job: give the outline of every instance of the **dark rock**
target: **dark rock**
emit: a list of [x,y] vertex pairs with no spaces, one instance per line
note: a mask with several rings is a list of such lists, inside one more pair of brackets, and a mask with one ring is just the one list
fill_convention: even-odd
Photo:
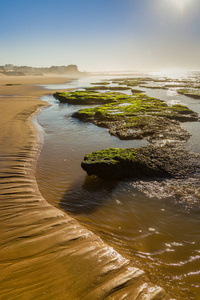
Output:
[[186,96],[192,98],[196,99],[200,99],[200,91],[198,90],[191,90],[187,89],[189,90],[178,90],[178,93]]
[[81,166],[87,173],[89,175],[95,175],[101,178],[112,179],[151,177],[170,177],[181,178],[196,172],[200,165],[197,161],[199,161],[199,157],[187,152],[186,150],[181,147],[174,147],[170,144],[166,144],[165,146],[161,147],[151,145],[136,149],[131,148],[125,149],[111,148],[100,151],[94,152],[85,156]]

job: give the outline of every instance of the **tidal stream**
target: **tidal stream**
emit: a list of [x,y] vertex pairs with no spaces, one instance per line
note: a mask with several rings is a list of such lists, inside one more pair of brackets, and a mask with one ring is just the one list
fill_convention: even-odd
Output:
[[[37,165],[37,180],[41,193],[51,205],[55,206],[72,215],[82,224],[99,236],[123,255],[133,261],[135,265],[143,269],[154,282],[162,286],[178,299],[200,299],[200,189],[199,178],[182,179],[152,180],[105,181],[94,177],[88,177],[80,165],[85,154],[98,150],[111,147],[119,147],[123,148],[144,146],[148,142],[139,140],[121,141],[108,133],[107,129],[98,127],[89,123],[84,123],[72,118],[70,114],[83,107],[60,103],[50,95],[41,99],[52,105],[43,110],[37,118],[44,132],[44,144]],[[187,106],[200,114],[200,100],[178,95],[175,88],[167,90],[158,90],[142,88],[147,95],[164,100],[169,104],[179,103]],[[191,137],[187,144],[190,150],[196,153],[200,153],[200,122],[194,122],[181,124],[190,132]],[[114,76],[106,77],[87,77],[75,80],[65,85],[57,85],[57,89],[64,88],[72,88],[76,89],[90,86],[91,82],[114,78]],[[49,86],[45,88],[54,89],[56,86]]]

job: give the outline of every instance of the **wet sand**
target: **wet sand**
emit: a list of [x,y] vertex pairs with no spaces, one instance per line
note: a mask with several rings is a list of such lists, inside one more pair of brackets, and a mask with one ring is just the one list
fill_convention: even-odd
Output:
[[[7,299],[86,299],[90,300],[101,299],[170,299],[166,292],[160,287],[150,282],[144,272],[136,268],[133,263],[120,255],[112,248],[105,244],[101,239],[79,224],[76,220],[49,204],[40,194],[35,178],[35,168],[41,145],[36,128],[29,119],[41,108],[47,104],[37,99],[45,94],[54,93],[34,85],[41,84],[62,83],[67,82],[66,78],[40,77],[10,77],[0,76],[0,184],[0,217],[1,221],[0,238],[1,242],[0,249],[0,266],[1,282],[0,299]],[[13,84],[20,83],[20,85],[5,86],[5,84]]]

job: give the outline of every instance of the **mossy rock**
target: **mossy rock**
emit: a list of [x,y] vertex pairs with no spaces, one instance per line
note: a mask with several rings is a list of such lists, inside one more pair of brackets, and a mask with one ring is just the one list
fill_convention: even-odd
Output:
[[158,99],[149,97],[143,94],[137,94],[134,96],[130,96],[129,98],[123,99],[92,108],[82,109],[74,113],[72,116],[86,122],[91,122],[101,127],[109,128],[110,134],[114,135],[121,139],[142,139],[148,137],[158,138],[160,135],[164,138],[172,138],[188,139],[189,133],[188,135],[184,129],[179,129],[179,126],[177,122],[194,121],[198,121],[198,114],[194,112],[185,106],[181,105],[174,105],[170,107],[163,101]]
[[144,93],[144,91],[137,89],[131,89],[132,94]]
[[177,92],[180,94],[196,99],[200,99],[200,91],[198,90],[193,90],[185,89],[183,90],[178,90]]
[[94,85],[109,85],[110,83],[109,82],[105,82],[104,80],[104,82],[102,81],[101,82],[93,83],[90,84]]
[[140,116],[140,117],[149,115],[152,116],[158,116],[167,117],[171,119],[180,119],[182,115],[187,115],[187,119],[192,118],[192,120],[198,120],[198,115],[194,112],[185,106],[179,105],[174,105],[170,108],[165,102],[158,99],[149,97],[143,94],[138,94],[134,97],[128,96],[124,98],[119,99],[110,103],[93,108],[84,109],[80,110],[76,113],[76,117],[80,116],[82,120],[81,114],[87,115],[96,119],[109,119],[113,121],[121,119],[128,118],[134,116]]
[[122,100],[128,99],[131,97],[130,96],[123,94],[113,92],[103,93],[99,93],[95,91],[78,91],[74,92],[57,92],[52,95],[62,103],[66,103],[76,105],[81,105],[100,104],[116,102]]
[[140,85],[140,87],[148,88],[153,89],[165,89],[163,90],[169,89],[165,86],[156,86],[144,85]]
[[167,114],[163,113],[159,113],[158,115],[160,116],[164,116],[170,119],[177,120],[181,122],[185,122],[190,121],[188,122],[197,121],[199,120],[198,115],[197,113],[191,110],[187,107],[183,105],[175,104],[170,107],[170,109]]
[[186,88],[192,86],[190,85],[187,83],[187,84],[173,83],[171,84],[166,84],[165,86],[168,88],[182,88],[182,87]]
[[109,90],[113,91],[115,90],[119,91],[117,90],[126,90],[130,89],[130,87],[118,86],[112,86],[108,88],[110,89]]
[[143,78],[137,77],[135,78],[121,78],[112,80],[113,83],[116,83],[120,85],[125,85],[130,87],[137,86],[143,84],[147,83],[145,82],[149,80],[148,78]]
[[88,175],[95,175],[101,178],[114,179],[118,179],[134,177],[145,177],[143,176],[152,177],[157,176],[161,177],[165,177],[168,175],[158,167],[146,156],[142,154],[139,150],[135,149],[126,149],[114,148],[111,148],[100,151],[94,152],[85,156],[83,161],[80,166],[86,171]]
[[193,121],[199,121],[198,114],[194,112],[185,106],[181,105],[174,105],[170,107],[163,101],[155,98],[153,98],[141,93],[137,93],[132,95],[128,95],[117,92],[106,92],[102,93],[95,91],[78,91],[74,92],[58,92],[53,95],[61,102],[76,105],[76,104],[85,105],[100,105],[94,107],[80,110],[72,114],[72,116],[86,122],[91,122],[101,127],[109,128],[109,133],[121,139],[141,139],[146,138],[157,139],[161,137],[167,139],[176,139],[187,140],[189,135],[183,128],[181,130],[178,122]]
[[136,178],[149,177],[168,177],[181,178],[189,176],[199,170],[199,156],[190,153],[183,148],[181,144],[175,147],[170,144],[166,144],[162,147],[154,146],[150,145],[136,149],[132,148],[125,149],[115,148],[110,148],[88,154],[84,158],[80,166],[86,171],[89,176],[95,175],[101,178],[110,179]]
[[172,82],[175,81],[169,78],[159,79],[151,78],[151,81],[156,82],[162,82],[163,83]]
[[130,89],[130,87],[116,86],[109,86],[105,85],[107,86],[102,85],[104,86],[98,85],[100,86],[97,86],[85,88],[86,91],[91,91],[106,90],[115,91],[126,90]]
[[100,86],[102,85],[97,85],[99,86],[94,86],[85,88],[85,89],[87,92],[90,91],[107,90],[108,90],[108,87],[105,85]]

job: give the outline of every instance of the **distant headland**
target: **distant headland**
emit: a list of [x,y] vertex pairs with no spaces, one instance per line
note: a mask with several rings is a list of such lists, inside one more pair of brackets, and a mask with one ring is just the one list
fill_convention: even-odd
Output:
[[22,76],[31,75],[39,76],[51,74],[53,75],[57,74],[62,75],[82,75],[86,73],[84,72],[80,72],[78,69],[77,65],[73,65],[73,64],[65,66],[52,66],[48,68],[49,67],[40,67],[20,66],[16,66],[12,64],[5,64],[4,66],[0,66],[0,74],[2,74],[10,76]]

